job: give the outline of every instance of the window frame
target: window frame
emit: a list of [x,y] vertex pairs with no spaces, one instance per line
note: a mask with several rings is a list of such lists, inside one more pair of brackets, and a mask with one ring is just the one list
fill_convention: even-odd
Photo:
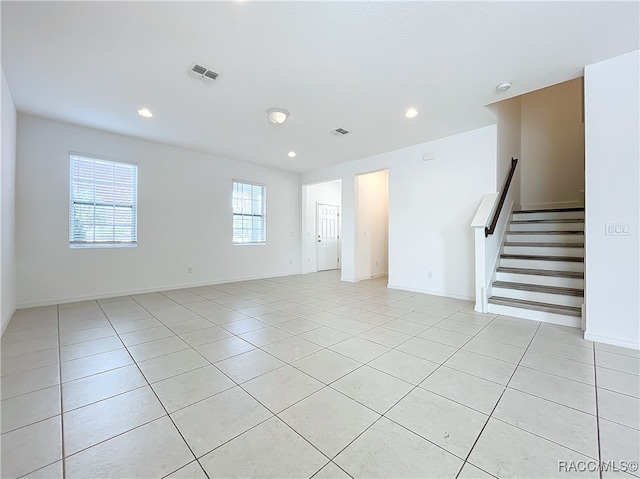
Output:
[[[74,151],[68,151],[69,181],[69,235],[68,237],[70,249],[112,248],[133,248],[137,247],[138,241],[138,173],[139,165],[134,162],[118,160]],[[74,189],[73,166],[74,158],[90,160],[109,163],[116,165],[122,165],[133,167],[131,187],[132,200],[131,204],[128,203],[118,204],[115,200],[110,203],[96,202],[95,197],[96,182],[95,169],[92,180],[94,192],[94,201],[82,201],[78,198],[74,198]],[[93,236],[93,241],[74,241],[74,233],[76,226],[80,223],[74,222],[73,216],[75,210],[73,205],[81,205],[81,204],[106,207],[113,206],[115,214],[115,208],[130,208],[132,212],[132,221],[131,225],[133,241],[115,241],[115,218],[113,221],[114,232],[112,241],[95,241],[95,229]],[[94,208],[93,217],[95,228],[95,210]],[[111,186],[117,185],[115,181],[112,181]]]
[[[265,184],[245,180],[233,179],[231,187],[232,239],[232,246],[263,246],[267,244],[267,188]],[[236,184],[244,185],[261,188],[261,192],[262,214],[258,215],[252,214],[236,213],[234,206],[236,191]],[[239,228],[235,228],[234,221],[238,215],[243,219],[248,216],[253,217],[260,217],[262,220],[262,229],[261,234],[264,240],[260,241],[236,241],[235,230]],[[253,233],[255,230],[252,225],[251,229],[240,228],[243,230],[251,231]]]

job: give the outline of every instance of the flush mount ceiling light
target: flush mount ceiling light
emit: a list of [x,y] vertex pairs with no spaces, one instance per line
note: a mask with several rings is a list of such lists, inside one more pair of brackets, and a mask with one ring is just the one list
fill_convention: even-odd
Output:
[[143,117],[147,118],[151,118],[153,115],[153,113],[147,108],[142,108],[137,110],[138,114]]
[[405,116],[408,118],[415,118],[418,114],[418,110],[412,107],[406,111]]
[[500,84],[496,87],[496,91],[499,92],[504,92],[511,88],[511,83],[509,82],[505,82]]
[[281,124],[285,122],[290,114],[288,111],[280,108],[271,108],[266,110],[266,114],[270,121],[275,124]]
[[294,151],[291,151],[288,153],[288,157],[293,158],[297,155],[296,154]]

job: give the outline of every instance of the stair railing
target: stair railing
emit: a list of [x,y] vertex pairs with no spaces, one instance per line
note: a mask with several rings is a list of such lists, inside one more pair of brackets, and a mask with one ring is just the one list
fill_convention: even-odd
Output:
[[485,226],[485,238],[494,233],[494,232],[507,195],[518,161],[518,159],[511,157],[511,167],[501,194],[497,208],[495,210],[493,218],[489,227]]
[[[475,310],[479,312],[487,312],[491,284],[501,249],[503,236],[507,228],[508,218],[513,207],[514,201],[519,202],[519,198],[509,197],[509,191],[518,161],[518,159],[512,158],[510,169],[501,193],[496,192],[485,195],[481,201],[471,225],[474,229],[475,245],[475,281],[476,301]],[[501,215],[503,208],[508,197],[511,198],[507,208],[509,215]]]

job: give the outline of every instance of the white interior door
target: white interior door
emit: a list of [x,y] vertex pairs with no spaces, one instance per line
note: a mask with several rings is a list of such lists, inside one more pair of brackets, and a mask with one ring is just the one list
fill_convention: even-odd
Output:
[[317,204],[317,257],[318,271],[337,269],[339,265],[338,258],[338,251],[339,233],[338,229],[339,221],[338,207],[329,205]]

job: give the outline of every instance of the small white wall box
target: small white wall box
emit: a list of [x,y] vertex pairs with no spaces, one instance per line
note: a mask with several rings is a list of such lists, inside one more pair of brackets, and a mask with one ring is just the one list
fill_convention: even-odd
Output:
[[605,235],[610,236],[631,236],[630,228],[630,224],[612,223],[605,223]]

